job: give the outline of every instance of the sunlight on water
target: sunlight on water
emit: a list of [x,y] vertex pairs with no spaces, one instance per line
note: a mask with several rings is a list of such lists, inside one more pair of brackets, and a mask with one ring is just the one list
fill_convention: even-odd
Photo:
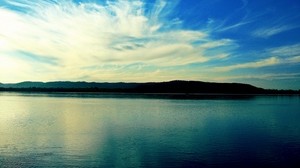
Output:
[[236,100],[228,99],[220,99],[184,100],[134,97],[130,98],[126,97],[93,95],[34,94],[0,93],[0,167],[96,167],[227,167],[249,167],[260,166],[283,167],[296,167],[300,165],[298,159],[300,155],[300,127],[299,123],[300,115],[300,97],[254,97],[247,99]]

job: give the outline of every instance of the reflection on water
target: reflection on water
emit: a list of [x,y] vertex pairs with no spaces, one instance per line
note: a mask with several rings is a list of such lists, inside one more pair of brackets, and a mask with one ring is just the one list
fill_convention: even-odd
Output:
[[296,96],[292,97],[254,97],[250,99],[232,100],[233,99],[184,100],[137,97],[133,98],[128,97],[100,96],[75,95],[35,94],[0,93],[0,167],[255,167],[259,166],[284,167],[298,167],[300,163],[300,127],[299,123],[300,115],[300,98]]

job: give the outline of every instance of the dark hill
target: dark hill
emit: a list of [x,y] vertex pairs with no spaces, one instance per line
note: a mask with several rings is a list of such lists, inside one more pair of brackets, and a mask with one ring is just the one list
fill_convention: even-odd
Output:
[[234,83],[216,83],[196,81],[177,81],[161,82],[139,83],[107,83],[85,82],[61,82],[24,82],[13,84],[0,84],[0,90],[5,91],[35,91],[68,92],[116,92],[139,93],[203,93],[210,94],[208,93],[221,94],[255,94],[268,93],[269,91],[264,89],[253,86],[248,84]]
[[135,89],[139,92],[143,92],[168,93],[225,93],[244,94],[248,93],[251,94],[255,94],[264,93],[265,89],[255,87],[251,85],[246,84],[234,83],[214,83],[195,81],[169,81],[171,82],[151,83],[145,83],[140,85]]

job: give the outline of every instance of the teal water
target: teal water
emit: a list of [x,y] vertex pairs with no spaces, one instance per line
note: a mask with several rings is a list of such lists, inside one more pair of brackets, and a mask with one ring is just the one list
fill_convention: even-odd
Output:
[[300,96],[252,96],[241,98],[228,98],[224,97],[204,98],[191,100],[154,97],[134,95],[68,94],[32,94],[0,92],[0,167],[201,167],[300,167]]

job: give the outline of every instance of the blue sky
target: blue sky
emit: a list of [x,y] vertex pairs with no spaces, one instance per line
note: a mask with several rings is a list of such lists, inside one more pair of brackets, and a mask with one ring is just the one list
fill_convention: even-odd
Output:
[[167,81],[172,80],[195,80],[219,82],[238,82],[247,83],[266,88],[287,89],[300,89],[300,1],[292,0],[172,0],[134,0],[130,1],[120,0],[82,0],[78,1],[66,0],[38,0],[34,1],[26,0],[0,0],[0,82],[5,83],[28,81],[62,81],[130,82]]

